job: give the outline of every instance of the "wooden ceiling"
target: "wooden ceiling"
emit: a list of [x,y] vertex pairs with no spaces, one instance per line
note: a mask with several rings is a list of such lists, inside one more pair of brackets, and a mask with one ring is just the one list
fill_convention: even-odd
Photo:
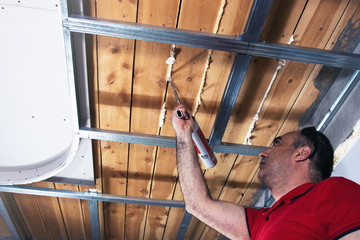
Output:
[[[165,62],[170,55],[171,45],[101,36],[87,36],[88,71],[91,94],[92,126],[98,128],[174,137],[169,115],[176,106],[176,100],[166,80],[168,66]],[[103,193],[149,198],[183,200],[177,180],[175,149],[171,148],[103,141],[94,141],[94,158],[96,173],[96,189]],[[90,0],[85,7],[88,15],[96,17],[236,36],[243,33],[253,2],[248,0],[181,0],[96,0]],[[278,43],[288,43],[292,34],[294,39],[293,45],[332,50],[344,28],[350,23],[358,27],[360,16],[360,0],[274,0],[260,40]],[[182,102],[193,111],[197,106],[196,100],[203,81],[204,87],[200,95],[201,101],[195,116],[205,135],[209,137],[235,55],[231,53],[181,46],[176,46],[176,61],[173,67],[172,78]],[[274,137],[287,131],[297,129],[300,117],[316,99],[320,90],[314,86],[314,80],[323,66],[306,63],[287,61],[278,74],[261,110],[251,138],[252,145],[268,146]],[[5,194],[4,199],[19,210],[32,237],[38,239],[91,239],[91,232],[87,201],[14,194]],[[115,203],[100,204],[100,229],[103,239],[175,239],[183,215],[184,209]],[[249,205],[255,200],[254,196],[260,185],[256,177],[259,161],[257,157],[217,153],[218,164],[213,168],[203,171],[213,198]],[[253,57],[248,70],[222,141],[242,144],[255,115],[279,63],[280,59]],[[185,239],[218,239],[222,236],[193,217],[186,234]],[[55,183],[41,182],[31,186],[82,191],[90,187]],[[160,113],[164,102],[167,110],[164,127],[159,127]],[[0,221],[0,236],[10,236],[4,224]]]

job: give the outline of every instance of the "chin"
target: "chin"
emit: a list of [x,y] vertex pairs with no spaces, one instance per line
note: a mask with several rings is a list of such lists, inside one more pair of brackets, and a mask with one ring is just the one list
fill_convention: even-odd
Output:
[[264,181],[265,176],[262,174],[261,175],[261,170],[260,170],[257,175],[259,181],[263,184],[265,184]]

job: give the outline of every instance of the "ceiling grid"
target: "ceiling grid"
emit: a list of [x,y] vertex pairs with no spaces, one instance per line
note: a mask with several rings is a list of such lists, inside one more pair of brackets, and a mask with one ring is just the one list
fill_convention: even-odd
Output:
[[[75,129],[77,138],[93,139],[95,166],[97,179],[95,189],[84,192],[88,187],[58,183],[35,183],[30,186],[0,186],[0,192],[13,193],[14,200],[33,238],[54,238],[61,236],[65,238],[98,239],[219,239],[222,235],[201,223],[185,212],[176,172],[174,131],[171,126],[169,114],[176,106],[176,101],[166,81],[167,60],[172,43],[177,44],[176,59],[173,70],[173,79],[181,100],[189,108],[193,107],[204,72],[204,66],[208,63],[206,82],[196,118],[216,153],[219,163],[215,168],[207,169],[204,174],[213,198],[250,206],[264,190],[256,178],[258,160],[255,156],[264,149],[276,135],[297,127],[301,115],[314,101],[319,94],[313,83],[323,65],[342,68],[360,69],[359,54],[331,50],[349,20],[353,20],[359,10],[360,0],[273,1],[257,0],[253,2],[243,1],[226,1],[217,34],[213,30],[223,1],[215,0],[210,4],[206,1],[175,0],[165,5],[164,1],[115,1],[109,2],[93,1],[86,8],[91,10],[91,16],[73,15],[67,16],[67,0],[61,0],[64,31],[67,47],[71,46],[70,38],[80,34],[95,34],[86,36],[91,119],[98,119],[90,125],[81,119]],[[255,146],[241,144],[279,59],[288,59],[288,63],[280,70],[256,124],[252,140]],[[70,52],[68,47],[69,79],[73,82],[72,56],[76,67],[86,64]],[[164,126],[159,130],[158,119],[165,98],[167,113]],[[5,218],[13,237],[20,234],[11,225],[12,219]],[[294,46],[286,44],[293,32],[295,41]],[[211,48],[211,60],[206,61]],[[50,225],[59,226],[56,231]],[[2,211],[3,219],[7,213]],[[1,206],[0,210],[9,209]]]

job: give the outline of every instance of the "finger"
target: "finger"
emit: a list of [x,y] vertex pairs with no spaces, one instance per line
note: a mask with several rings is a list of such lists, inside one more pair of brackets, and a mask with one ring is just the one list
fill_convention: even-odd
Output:
[[183,106],[185,105],[180,104],[182,105],[180,105],[177,107],[176,108],[174,112],[174,115],[178,118],[185,120],[188,120],[189,119],[189,115],[187,109]]

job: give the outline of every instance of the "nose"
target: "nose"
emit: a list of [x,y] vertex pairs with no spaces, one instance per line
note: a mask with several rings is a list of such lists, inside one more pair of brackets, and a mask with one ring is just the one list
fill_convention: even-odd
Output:
[[259,157],[261,158],[269,156],[268,155],[268,153],[269,149],[268,149],[266,150],[265,150],[259,153]]

